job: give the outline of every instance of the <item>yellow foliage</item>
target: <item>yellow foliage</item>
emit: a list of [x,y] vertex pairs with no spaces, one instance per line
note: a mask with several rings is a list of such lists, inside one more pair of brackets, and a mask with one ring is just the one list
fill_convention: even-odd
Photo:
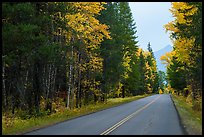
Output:
[[94,70],[102,71],[102,67],[103,63],[102,65],[103,58],[91,55],[90,56],[90,60],[89,65],[90,63],[90,69],[96,71]]
[[120,81],[118,84],[118,88],[116,90],[117,97],[119,97],[119,94],[122,93],[122,87],[123,85]]
[[151,84],[148,83],[146,86],[147,86],[147,90],[149,91],[146,92],[151,93],[152,93],[152,89]]
[[196,9],[198,8],[192,5],[188,5],[188,3],[186,2],[172,2],[172,6],[170,10],[173,16],[174,18],[175,16],[175,20],[172,21],[165,25],[164,26],[166,30],[166,31],[170,31],[171,33],[175,33],[180,31],[176,26],[177,22],[179,24],[183,24],[187,26],[191,26],[192,24],[192,19],[191,19],[187,17],[191,16],[196,13],[198,9]]
[[75,9],[79,9],[77,10],[81,12],[86,12],[87,14],[94,15],[96,14],[99,15],[101,10],[106,9],[102,6],[107,3],[103,2],[71,2],[71,4],[72,4],[77,8]]
[[[189,5],[185,2],[172,2],[172,8],[170,10],[175,18],[176,18],[176,22],[179,22],[177,23],[182,24],[191,25],[192,21],[192,20],[187,19],[186,16],[190,16],[194,14],[195,14],[195,13],[197,10],[197,8],[192,6],[193,5]],[[185,10],[188,12],[181,12]]]
[[148,62],[145,62],[145,66],[147,70],[147,71],[151,71],[151,67],[149,66]]
[[[101,43],[104,37],[108,39],[112,39],[111,38],[108,31],[108,26],[104,24],[99,23],[99,19],[98,21],[94,16],[100,13],[101,10],[105,9],[102,5],[106,3],[98,2],[73,2],[72,5],[74,9],[75,7],[76,13],[69,13],[66,15],[65,16],[68,22],[67,23],[68,27],[69,27],[76,32],[77,32],[78,36],[78,39],[83,37],[84,43],[93,45],[97,45]],[[74,35],[73,31],[71,34],[70,33],[69,31],[69,35],[73,35]]]
[[143,55],[143,51],[142,48],[138,48],[137,53],[136,51],[136,56],[138,56],[139,57],[142,52]]
[[159,94],[163,94],[163,92],[160,88],[159,90]]
[[147,51],[144,51],[143,54],[146,59],[147,57],[147,55],[148,57],[151,53]]
[[125,68],[126,70],[123,75],[123,78],[127,79],[129,76],[128,77],[128,72],[131,72],[132,71],[130,65],[131,57],[126,54],[129,52],[126,52],[123,57],[123,61],[122,64]]
[[168,66],[171,62],[172,57],[175,55],[175,51],[171,51],[173,52],[167,52],[163,55],[160,57],[160,59],[162,62],[162,64],[166,64]]
[[66,29],[68,30],[63,32],[66,34],[67,43],[70,43],[71,39],[75,38],[74,39],[74,41],[80,40],[85,48],[84,47],[87,57],[88,55],[89,61],[89,62],[81,64],[80,67],[82,71],[89,69],[92,71],[102,71],[102,63],[103,59],[98,56],[94,50],[98,49],[100,44],[105,39],[103,38],[110,39],[111,39],[110,34],[109,30],[108,32],[109,27],[105,24],[100,23],[98,19],[94,16],[100,15],[100,12],[106,9],[102,6],[107,3],[103,2],[67,2],[68,6],[72,11],[66,13],[65,18],[67,22],[66,26],[70,29]]
[[193,63],[192,62],[188,62],[192,60],[190,59],[191,57],[189,54],[189,52],[193,50],[194,42],[195,42],[195,38],[188,39],[184,38],[178,38],[175,42],[174,40],[174,44],[176,48],[175,47],[175,51],[179,61],[180,61],[187,64],[189,63]]
[[169,23],[164,25],[164,26],[166,30],[166,33],[168,31],[177,32],[180,30],[178,28],[174,26],[175,22],[174,24],[175,21],[171,21],[173,22],[169,22]]
[[154,64],[150,67],[152,67],[152,71],[155,72],[157,71],[156,59],[155,61],[153,57],[152,59],[152,64]]

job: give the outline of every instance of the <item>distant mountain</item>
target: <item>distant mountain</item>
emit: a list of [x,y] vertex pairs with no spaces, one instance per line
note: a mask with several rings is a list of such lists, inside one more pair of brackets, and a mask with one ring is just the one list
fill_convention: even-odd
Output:
[[156,59],[158,71],[159,70],[166,72],[166,68],[164,64],[161,63],[160,56],[164,55],[166,52],[169,52],[173,50],[173,47],[171,45],[167,45],[167,46],[159,50],[154,52],[154,55]]

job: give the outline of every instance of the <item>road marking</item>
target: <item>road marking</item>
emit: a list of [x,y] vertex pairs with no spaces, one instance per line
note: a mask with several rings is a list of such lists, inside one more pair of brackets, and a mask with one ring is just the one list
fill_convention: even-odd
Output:
[[107,135],[117,128],[130,119],[141,111],[148,107],[150,105],[157,100],[160,96],[158,96],[158,97],[149,103],[147,104],[143,107],[131,114],[117,123],[103,132],[99,135]]

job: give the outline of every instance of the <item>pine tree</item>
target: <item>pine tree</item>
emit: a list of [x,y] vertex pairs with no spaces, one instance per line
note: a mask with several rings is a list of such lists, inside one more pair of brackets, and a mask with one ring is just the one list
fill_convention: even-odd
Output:
[[149,92],[150,93],[154,92],[155,94],[158,90],[158,77],[157,70],[156,61],[154,56],[153,51],[149,42],[147,46],[148,52],[146,54],[146,77],[147,87],[149,88],[147,88]]
[[[101,47],[102,55],[104,60],[103,65],[103,85],[104,91],[109,91],[111,90],[115,92],[112,93],[114,97],[115,96],[125,95],[124,93],[128,91],[132,91],[136,88],[131,87],[129,87],[133,89],[128,89],[129,81],[130,83],[132,80],[132,82],[138,78],[130,78],[129,76],[133,74],[133,72],[135,77],[137,73],[137,66],[135,65],[137,61],[136,53],[137,51],[136,30],[135,24],[131,14],[130,8],[127,2],[121,3],[113,2],[109,2],[106,6],[107,10],[104,10],[99,18],[101,21],[110,26],[110,30],[112,39],[110,40],[106,40],[102,43]],[[124,90],[121,89],[124,88]]]

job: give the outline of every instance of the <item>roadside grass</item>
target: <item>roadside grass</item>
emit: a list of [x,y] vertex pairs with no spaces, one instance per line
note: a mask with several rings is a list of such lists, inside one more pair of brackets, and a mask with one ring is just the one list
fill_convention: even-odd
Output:
[[112,107],[120,105],[126,103],[146,97],[151,95],[153,94],[143,94],[145,95],[141,95],[123,98],[112,98],[108,99],[106,103],[100,103],[92,104],[85,106],[80,107],[82,108],[76,108],[69,110],[65,108],[58,112],[54,113],[53,114],[39,117],[33,117],[29,119],[23,120],[21,118],[13,116],[7,117],[6,118],[4,114],[2,114],[2,134],[5,135],[16,135],[23,134],[30,131],[45,127],[74,118],[76,118],[76,117],[88,114],[102,110]]
[[185,98],[183,96],[179,96],[174,94],[171,94],[176,107],[180,116],[182,124],[183,124],[186,131],[188,135],[202,135],[202,110],[200,111],[194,111],[192,108],[192,107],[191,103],[187,103]]

